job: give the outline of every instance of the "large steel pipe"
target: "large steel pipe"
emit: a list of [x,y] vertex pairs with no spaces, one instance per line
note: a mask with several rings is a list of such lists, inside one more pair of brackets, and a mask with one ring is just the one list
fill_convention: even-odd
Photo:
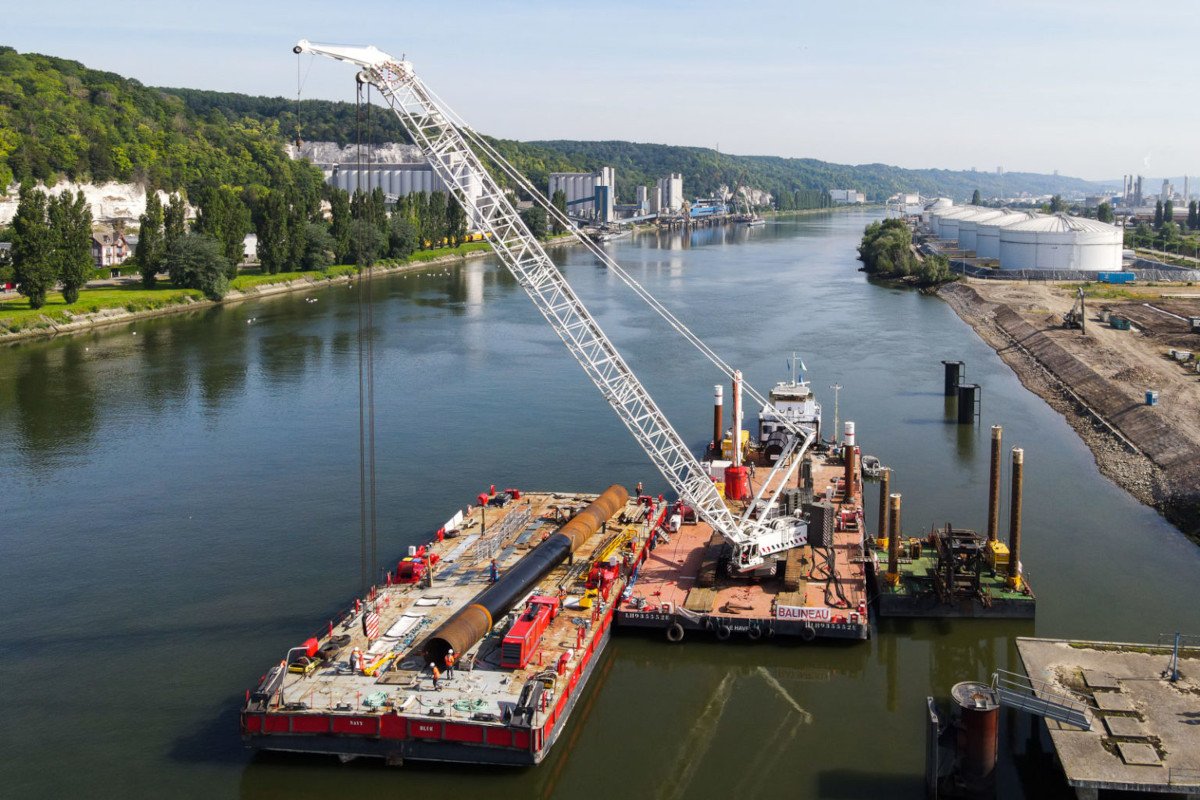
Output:
[[997,541],[998,535],[999,519],[1001,464],[1001,451],[1002,429],[998,424],[991,427],[991,462],[989,482],[989,509],[987,539],[990,544]]
[[887,520],[888,508],[888,500],[891,468],[885,467],[881,471],[880,479],[879,504],[876,540],[883,540],[888,538],[888,524]]
[[1023,475],[1023,448],[1012,448],[1011,503],[1010,514],[1009,557],[1009,569],[1006,583],[1009,588],[1020,590],[1022,586],[1022,578],[1020,573]]
[[889,496],[889,518],[888,559],[888,569],[886,575],[886,581],[888,586],[895,586],[899,584],[898,562],[899,558],[899,541],[901,534],[900,516],[901,510],[901,495],[894,493]]
[[488,588],[475,597],[471,603],[449,619],[426,639],[423,650],[426,659],[440,666],[451,649],[457,654],[464,654],[490,631],[496,619],[509,612],[516,602],[533,588],[556,566],[564,560],[624,506],[628,500],[627,490],[614,484],[592,503],[534,549]]

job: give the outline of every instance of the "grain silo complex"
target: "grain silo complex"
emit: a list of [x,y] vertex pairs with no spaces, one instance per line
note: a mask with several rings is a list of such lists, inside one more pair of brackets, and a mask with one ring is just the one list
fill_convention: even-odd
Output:
[[1059,213],[1018,222],[999,229],[999,252],[1000,268],[1004,270],[1030,270],[1120,271],[1122,267],[1122,234],[1120,228],[1093,220]]

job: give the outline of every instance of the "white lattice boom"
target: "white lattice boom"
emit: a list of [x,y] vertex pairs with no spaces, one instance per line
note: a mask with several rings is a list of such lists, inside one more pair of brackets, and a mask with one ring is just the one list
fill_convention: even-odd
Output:
[[734,518],[712,481],[545,252],[460,131],[413,70],[410,62],[395,59],[373,47],[318,46],[301,40],[294,52],[321,55],[363,67],[357,79],[376,86],[434,169],[466,211],[475,226],[491,235],[492,247],[681,499],[733,545],[733,563],[739,571],[760,567],[767,556],[805,543],[805,527],[776,520],[774,525]]

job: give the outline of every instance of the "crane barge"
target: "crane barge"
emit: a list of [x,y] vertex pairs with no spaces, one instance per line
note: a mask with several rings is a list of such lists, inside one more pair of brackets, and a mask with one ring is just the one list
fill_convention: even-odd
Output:
[[[244,742],[255,748],[383,758],[394,764],[413,759],[520,765],[539,763],[560,733],[615,624],[662,629],[672,642],[682,639],[685,630],[710,630],[721,640],[741,631],[753,639],[781,635],[865,638],[869,635],[862,562],[861,483],[852,423],[837,455],[814,456],[817,424],[780,406],[808,385],[764,398],[596,245],[577,233],[582,243],[733,382],[734,411],[727,460],[694,456],[523,221],[480,157],[526,190],[555,220],[562,214],[424,84],[409,62],[371,48],[300,43],[294,52],[325,56],[358,66],[357,81],[377,88],[429,163],[677,495],[673,502],[612,486],[599,496],[521,492],[487,493],[454,517],[325,630],[293,649],[248,692],[240,717]],[[744,390],[763,403],[762,419],[771,421],[770,448],[752,444],[741,423]]]

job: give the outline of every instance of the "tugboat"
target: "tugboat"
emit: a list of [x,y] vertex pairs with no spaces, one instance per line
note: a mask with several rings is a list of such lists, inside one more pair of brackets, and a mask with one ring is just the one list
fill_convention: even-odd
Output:
[[871,479],[879,479],[883,468],[878,458],[870,455],[864,455],[861,460],[861,468],[864,478]]
[[786,441],[786,430],[783,419],[814,430],[816,441],[820,441],[821,406],[815,399],[808,382],[802,377],[806,365],[793,354],[790,365],[792,373],[790,380],[777,383],[768,394],[769,405],[765,405],[760,412],[758,438],[764,455],[772,465],[781,453]]

